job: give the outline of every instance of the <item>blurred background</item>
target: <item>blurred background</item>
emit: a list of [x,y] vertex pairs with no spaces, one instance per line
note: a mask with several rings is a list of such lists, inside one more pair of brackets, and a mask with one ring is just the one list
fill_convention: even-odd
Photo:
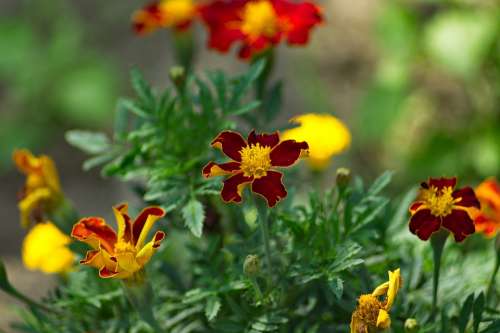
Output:
[[[500,174],[500,3],[496,0],[322,0],[327,23],[314,31],[311,43],[305,48],[279,47],[276,77],[285,80],[284,110],[275,127],[284,128],[292,115],[311,112],[332,113],[345,122],[352,132],[353,142],[348,152],[335,159],[329,172],[333,181],[335,168],[345,166],[371,180],[385,168],[397,171],[392,191],[408,188],[430,176],[459,176],[463,182],[477,183],[484,178]],[[17,194],[24,181],[23,177],[12,168],[11,155],[14,148],[24,147],[53,156],[58,166],[64,191],[83,214],[108,216],[111,205],[131,198],[125,186],[109,179],[101,179],[98,172],[83,172],[81,166],[85,156],[64,141],[64,131],[76,128],[111,131],[116,98],[132,94],[127,75],[132,68],[139,68],[155,87],[164,88],[169,84],[168,69],[174,64],[169,31],[163,30],[146,37],[135,37],[130,26],[130,17],[134,10],[144,5],[143,1],[114,1],[80,0],[25,1],[1,0],[0,5],[0,184],[0,257],[5,260],[12,280],[19,289],[35,297],[43,295],[50,285],[50,278],[24,269],[19,258],[23,232],[18,223]],[[199,24],[195,29],[198,42],[198,54],[195,65],[195,71],[221,68],[237,74],[248,66],[233,55],[221,55],[205,49],[206,35]],[[7,322],[15,317],[11,301],[0,293],[0,329],[7,329]]]

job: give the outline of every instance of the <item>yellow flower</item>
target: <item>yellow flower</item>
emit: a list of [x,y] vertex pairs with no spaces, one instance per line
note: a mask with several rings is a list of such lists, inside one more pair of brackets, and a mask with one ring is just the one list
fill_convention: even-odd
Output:
[[[391,323],[389,312],[393,304],[400,287],[401,283],[400,268],[392,272],[388,271],[389,279],[390,280],[380,285],[370,294],[361,295],[358,300],[358,305],[355,311],[353,312],[350,327],[350,333],[365,333],[380,332],[390,327]],[[387,295],[384,300],[380,301],[379,296]]]
[[301,126],[287,130],[283,134],[283,140],[294,139],[298,141],[306,141],[309,145],[309,164],[313,169],[320,170],[327,168],[332,157],[339,154],[344,151],[349,147],[351,140],[351,135],[349,130],[340,120],[333,116],[328,114],[315,114],[311,113],[298,116],[290,120],[293,123],[299,124]]
[[26,182],[20,194],[20,200],[18,205],[21,215],[21,224],[24,228],[29,226],[32,218],[39,222],[44,220],[44,215],[54,209],[62,198],[62,193],[56,168],[54,162],[50,157],[43,155],[36,157],[28,150],[23,149],[21,150],[16,150],[13,155],[13,159],[18,169],[26,175]]
[[84,218],[74,225],[71,235],[78,240],[86,243],[94,249],[88,251],[85,258],[79,263],[97,268],[101,278],[115,278],[124,279],[129,278],[142,269],[156,251],[166,234],[162,231],[157,231],[150,242],[145,243],[148,234],[155,222],[165,215],[165,211],[159,207],[151,206],[144,209],[133,222],[128,213],[128,204],[123,204],[113,208],[118,227],[118,234],[100,217],[90,217]]
[[70,237],[61,232],[55,225],[49,222],[43,222],[35,225],[29,232],[23,241],[22,252],[22,257],[25,267],[31,270],[39,270],[47,274],[61,273],[69,271],[73,264],[74,259],[74,255],[67,246],[71,241]]

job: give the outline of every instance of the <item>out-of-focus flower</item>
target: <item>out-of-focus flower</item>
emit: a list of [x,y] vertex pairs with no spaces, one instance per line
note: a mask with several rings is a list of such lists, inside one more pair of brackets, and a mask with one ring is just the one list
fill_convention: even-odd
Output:
[[433,233],[439,230],[442,226],[452,232],[456,241],[461,242],[469,235],[473,234],[475,231],[474,223],[471,217],[473,208],[480,208],[480,204],[472,188],[466,187],[459,189],[455,189],[456,185],[456,178],[430,178],[427,182],[423,182],[417,200],[411,204],[410,209],[411,217],[409,227],[411,232],[415,234],[422,240],[428,240]]
[[55,209],[60,202],[62,201],[63,197],[56,168],[54,162],[50,157],[43,155],[36,157],[28,150],[23,149],[14,151],[13,159],[18,169],[26,175],[26,182],[19,196],[20,200],[18,205],[21,216],[21,226],[28,227],[32,219],[38,222],[44,221],[47,213]]
[[[390,327],[391,323],[389,312],[393,304],[400,287],[401,283],[400,269],[396,269],[395,271],[389,271],[389,280],[386,282],[380,285],[370,294],[361,295],[358,300],[358,305],[352,315],[350,327],[350,333],[365,333],[378,332],[386,329]],[[382,302],[378,297],[385,295],[385,298]]]
[[416,319],[412,318],[407,318],[404,324],[405,333],[417,333],[419,329],[419,325]]
[[500,229],[500,185],[495,178],[490,178],[481,183],[475,190],[476,195],[481,204],[481,210],[476,211],[474,222],[476,227],[476,230],[483,233],[488,238],[494,237]]
[[224,175],[229,177],[224,180],[224,185],[221,193],[222,199],[226,202],[242,202],[241,194],[246,185],[251,184],[252,191],[264,197],[267,201],[269,207],[273,207],[281,200],[286,197],[287,192],[282,182],[282,173],[272,170],[277,167],[288,167],[294,164],[302,154],[307,152],[308,146],[307,142],[298,142],[294,140],[287,140],[281,141],[278,132],[270,134],[257,134],[253,130],[246,141],[239,133],[230,131],[223,131],[210,143],[214,147],[220,149],[234,161],[221,164],[210,162],[203,169],[203,174],[206,178]]
[[197,14],[197,7],[193,0],[163,0],[158,2],[150,4],[139,10],[134,13],[132,18],[134,29],[138,34],[146,34],[154,31],[160,28],[172,28],[177,31],[181,31],[188,28]]
[[84,218],[74,225],[71,235],[78,240],[88,244],[94,249],[87,252],[86,257],[79,263],[97,268],[101,278],[128,278],[143,268],[150,259],[165,237],[165,232],[157,231],[151,241],[145,244],[146,238],[154,223],[165,215],[165,211],[159,207],[150,206],[144,209],[132,223],[128,213],[128,204],[123,204],[113,208],[118,227],[118,233],[108,226],[102,218],[96,217],[90,217]]
[[342,122],[332,115],[326,114],[310,114],[298,115],[290,121],[301,126],[287,130],[283,134],[283,139],[288,139],[303,140],[309,143],[309,157],[308,162],[313,169],[322,170],[328,167],[332,157],[346,150],[350,144],[351,140],[351,135],[348,129]]
[[209,47],[226,53],[234,43],[241,42],[242,46],[239,51],[239,57],[247,59],[285,40],[292,45],[303,45],[308,42],[310,30],[324,20],[320,8],[312,2],[298,2],[287,0],[235,0],[231,1],[217,0],[208,4],[200,6],[200,13],[209,30]]
[[31,270],[39,270],[47,274],[62,273],[70,270],[74,261],[74,254],[68,247],[71,241],[70,237],[63,233],[53,224],[49,222],[43,222],[35,225],[29,232],[23,241],[22,252],[22,257],[25,267]]

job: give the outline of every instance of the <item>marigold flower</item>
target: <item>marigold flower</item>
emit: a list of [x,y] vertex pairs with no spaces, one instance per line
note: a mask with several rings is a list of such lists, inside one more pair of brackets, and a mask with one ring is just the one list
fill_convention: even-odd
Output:
[[104,278],[117,278],[121,279],[128,278],[143,268],[150,259],[165,237],[165,232],[157,231],[151,241],[145,244],[146,238],[154,223],[166,214],[162,208],[153,206],[145,208],[137,217],[133,223],[129,217],[127,203],[112,207],[118,226],[118,234],[106,224],[104,219],[97,217],[90,217],[84,218],[74,225],[71,235],[78,240],[86,243],[94,249],[88,251],[85,258],[79,263],[99,269],[99,277]]
[[242,202],[241,194],[246,185],[251,184],[252,191],[264,197],[267,201],[269,207],[273,207],[282,199],[286,197],[287,192],[282,182],[282,173],[273,170],[277,167],[288,167],[294,164],[308,148],[308,144],[304,142],[298,142],[294,140],[288,140],[280,141],[279,133],[265,134],[257,134],[253,130],[246,141],[239,133],[230,131],[223,131],[210,143],[214,147],[220,149],[234,161],[221,164],[210,162],[203,169],[203,174],[206,178],[216,176],[227,175],[221,194],[222,198],[225,202]]
[[500,229],[500,185],[495,178],[490,178],[481,183],[475,190],[476,195],[481,204],[481,210],[476,211],[474,221],[477,231],[482,232],[486,237],[491,238],[495,236]]
[[311,113],[298,116],[291,119],[292,123],[298,124],[301,126],[287,130],[283,134],[283,139],[305,140],[309,145],[309,154],[308,163],[313,169],[322,170],[328,166],[332,157],[346,150],[350,144],[351,140],[351,135],[348,129],[340,120],[333,116],[328,114],[315,114]]
[[[390,327],[391,323],[389,312],[390,311],[401,284],[400,268],[394,271],[388,271],[389,279],[388,281],[380,285],[370,294],[361,295],[358,300],[358,305],[352,315],[350,326],[350,333],[369,333],[381,331]],[[380,301],[379,296],[387,295],[384,300]]]
[[235,0],[231,1],[217,0],[206,5],[200,6],[200,13],[209,30],[209,47],[226,53],[233,44],[240,41],[242,45],[239,52],[240,57],[246,59],[264,51],[270,47],[278,44],[285,39],[290,45],[302,45],[308,43],[310,30],[324,20],[320,8],[312,2],[296,2],[288,0]]
[[22,257],[25,267],[31,270],[39,270],[47,274],[62,273],[70,270],[74,261],[74,255],[71,250],[67,247],[71,241],[70,237],[60,231],[55,225],[50,222],[44,222],[36,225],[31,229],[25,238],[22,247]]
[[422,240],[428,240],[431,234],[439,230],[442,226],[452,232],[457,242],[461,242],[469,235],[473,234],[475,231],[474,223],[471,217],[472,212],[472,208],[480,208],[480,204],[472,188],[466,187],[459,189],[455,189],[456,185],[456,178],[431,178],[426,182],[422,183],[419,195],[416,201],[410,205],[410,209],[411,217],[409,227],[411,232],[415,234]]
[[26,175],[26,182],[19,196],[20,198],[18,206],[21,214],[21,224],[24,228],[29,226],[32,218],[39,223],[44,220],[46,214],[54,209],[63,197],[56,168],[54,162],[50,157],[43,155],[36,157],[28,150],[22,149],[14,151],[13,158],[14,162],[19,170]]
[[197,6],[193,0],[163,0],[158,2],[150,4],[139,10],[134,13],[132,18],[134,29],[138,34],[146,34],[154,31],[160,28],[172,28],[178,31],[184,30],[188,28],[197,14]]

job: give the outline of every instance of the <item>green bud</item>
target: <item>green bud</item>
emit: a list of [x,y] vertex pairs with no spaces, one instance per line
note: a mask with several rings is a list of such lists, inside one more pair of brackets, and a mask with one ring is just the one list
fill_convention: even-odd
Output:
[[257,275],[260,271],[260,263],[259,259],[257,255],[248,255],[245,260],[244,263],[243,268],[244,274],[248,276],[249,277],[253,277]]
[[404,327],[405,332],[408,333],[414,333],[418,332],[419,328],[419,325],[416,319],[412,318],[408,318],[405,322]]
[[186,73],[184,67],[180,66],[175,66],[170,69],[169,75],[171,80],[175,85],[177,88],[181,89],[185,86],[184,85],[186,78]]
[[350,183],[351,179],[351,170],[347,168],[338,168],[336,172],[336,182],[338,187],[340,188],[344,188]]

